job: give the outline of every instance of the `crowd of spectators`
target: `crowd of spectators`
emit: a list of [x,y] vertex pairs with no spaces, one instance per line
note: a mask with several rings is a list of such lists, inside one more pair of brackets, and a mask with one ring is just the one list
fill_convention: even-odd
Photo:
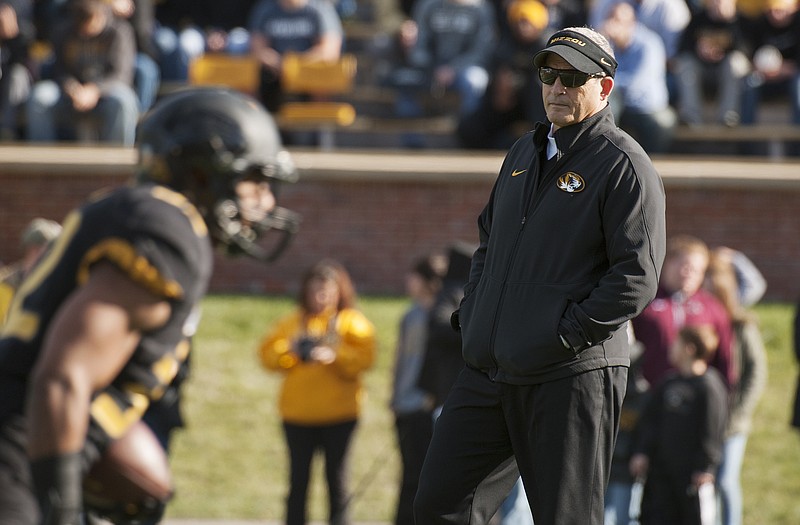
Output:
[[[470,90],[458,90],[463,96],[457,114],[460,145],[470,148],[503,148],[541,117],[539,85],[529,59],[558,27],[589,25],[601,31],[611,42],[619,63],[612,105],[618,125],[636,137],[649,153],[669,152],[676,126],[718,125],[728,127],[759,123],[759,101],[766,96],[789,106],[790,124],[800,124],[798,89],[800,82],[800,17],[797,0],[623,0],[576,1],[572,0],[438,0],[421,0],[412,4],[396,42],[402,43],[396,70],[387,67],[390,86],[400,71],[400,83],[414,81],[417,91],[426,90],[436,97],[443,91],[439,73],[444,66],[464,76],[476,66],[484,68],[488,56],[488,78],[479,103],[473,102],[483,82],[473,82]],[[442,47],[429,38],[413,40],[414,31],[442,17],[455,26],[466,4],[473,10],[494,7],[494,38],[490,40],[486,21],[479,31],[473,26],[471,40],[447,38],[449,57],[433,65],[414,62],[415,55],[441,53]],[[447,24],[439,20],[434,24],[444,32]],[[460,44],[461,50],[453,56],[453,47]],[[413,106],[411,113],[419,115],[419,106]],[[405,104],[407,98],[400,96],[397,104]],[[404,114],[409,110],[404,105],[397,113]],[[403,94],[408,88],[402,84],[398,89]],[[481,54],[474,53],[479,41]]]
[[[42,141],[87,139],[130,144],[136,120],[166,88],[187,82],[189,63],[206,52],[251,55],[262,66],[260,98],[274,112],[281,103],[280,75],[282,54],[292,52],[323,60],[336,60],[348,45],[347,21],[362,16],[391,16],[391,21],[377,21],[374,39],[392,43],[381,56],[379,84],[392,90],[395,117],[426,117],[427,103],[453,94],[457,141],[465,148],[502,148],[543,116],[538,83],[530,58],[558,27],[589,25],[603,32],[612,43],[620,64],[612,103],[618,123],[652,153],[668,152],[675,127],[714,124],[731,127],[759,123],[761,101],[772,98],[786,105],[791,124],[800,125],[800,15],[796,0],[383,0],[380,6],[349,0],[0,0],[0,139]],[[409,134],[406,146],[425,147],[424,139]]]

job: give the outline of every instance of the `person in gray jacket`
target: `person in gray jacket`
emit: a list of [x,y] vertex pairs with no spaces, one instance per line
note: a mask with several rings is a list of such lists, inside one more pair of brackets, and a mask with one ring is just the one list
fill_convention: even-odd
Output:
[[630,361],[626,322],[642,311],[655,295],[665,251],[665,197],[661,179],[642,147],[616,126],[608,104],[617,64],[606,38],[587,28],[567,28],[552,35],[544,49],[535,55],[548,122],[541,123],[515,143],[506,156],[488,202],[478,219],[479,246],[474,255],[464,299],[453,317],[454,327],[461,329],[466,366],[452,388],[436,424],[415,500],[415,520],[426,525],[487,523],[521,473],[536,525],[569,524],[602,525],[605,493]]

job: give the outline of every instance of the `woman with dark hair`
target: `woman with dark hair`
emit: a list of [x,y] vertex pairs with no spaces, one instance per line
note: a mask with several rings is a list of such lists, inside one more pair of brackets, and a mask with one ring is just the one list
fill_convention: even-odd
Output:
[[348,495],[346,478],[349,446],[360,412],[361,374],[373,365],[376,345],[374,325],[356,308],[357,295],[349,274],[341,264],[332,260],[323,260],[311,267],[303,278],[296,311],[281,319],[263,341],[259,350],[261,362],[267,369],[282,372],[285,376],[280,396],[279,406],[290,457],[290,486],[287,501],[286,525],[301,525],[306,523],[306,503],[312,460],[315,452],[320,449],[324,455],[329,498],[331,525],[345,525],[350,523],[347,511]]

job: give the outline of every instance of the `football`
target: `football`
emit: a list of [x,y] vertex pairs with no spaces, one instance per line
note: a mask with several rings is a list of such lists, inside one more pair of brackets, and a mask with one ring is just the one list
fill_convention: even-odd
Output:
[[102,515],[125,515],[129,517],[147,515],[162,508],[173,494],[173,483],[166,453],[154,434],[146,424],[139,421],[124,435],[110,444],[98,460],[92,466],[84,481],[84,502],[87,508]]

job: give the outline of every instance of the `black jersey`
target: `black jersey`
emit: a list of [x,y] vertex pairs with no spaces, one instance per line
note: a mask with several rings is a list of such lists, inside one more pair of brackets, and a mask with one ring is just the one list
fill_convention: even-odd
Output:
[[92,398],[90,436],[99,440],[119,436],[140,417],[151,401],[159,399],[187,356],[189,349],[188,339],[197,322],[196,309],[207,288],[212,268],[212,250],[205,223],[196,208],[182,195],[157,184],[122,188],[94,199],[67,216],[62,233],[19,288],[0,339],[0,422],[10,415],[22,413],[27,379],[40,352],[44,337],[55,314],[70,294],[87,280],[93,264],[99,261],[110,261],[151,292],[170,301],[172,314],[164,326],[152,332],[143,333],[141,341],[130,360],[111,384]]
[[654,390],[646,406],[639,425],[635,451],[647,454],[651,459],[651,468],[686,483],[694,472],[709,472],[715,474],[721,462],[725,428],[727,420],[728,391],[723,378],[717,369],[710,367],[703,375],[686,377],[674,372],[667,376]]

